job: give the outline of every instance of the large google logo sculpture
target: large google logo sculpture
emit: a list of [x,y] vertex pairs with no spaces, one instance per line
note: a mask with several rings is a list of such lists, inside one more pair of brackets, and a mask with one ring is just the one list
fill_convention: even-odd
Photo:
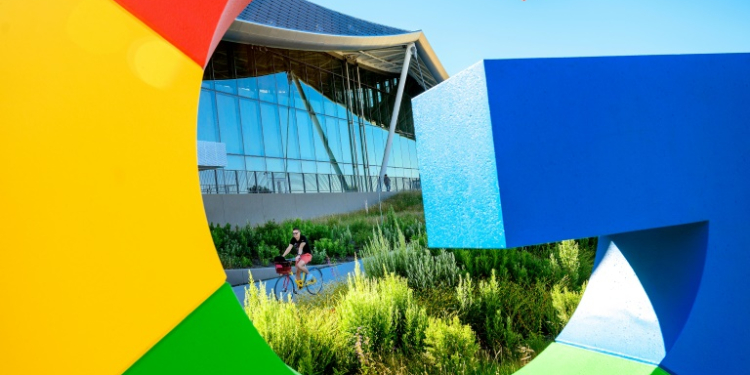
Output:
[[[414,108],[430,245],[497,248],[600,235],[596,267],[579,309],[554,344],[519,374],[680,374],[747,373],[750,299],[747,291],[749,194],[750,55],[717,55],[487,61],[479,64],[416,99]],[[51,0],[0,1],[0,46],[5,53],[0,65],[4,80],[0,98],[0,158],[3,162],[0,202],[0,373],[5,374],[290,374],[289,370],[271,351],[243,313],[227,284],[206,227],[196,175],[195,124],[202,69],[221,35],[248,0]]]

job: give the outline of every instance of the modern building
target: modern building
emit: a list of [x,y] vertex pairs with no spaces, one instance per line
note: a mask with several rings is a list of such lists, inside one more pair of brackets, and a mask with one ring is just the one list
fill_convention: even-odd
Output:
[[201,91],[198,121],[199,172],[204,196],[213,194],[377,192],[379,177],[387,173],[391,182],[381,190],[399,191],[419,188],[419,174],[410,99],[448,78],[447,74],[421,31],[407,31],[366,21],[339,13],[303,0],[254,0],[232,24],[207,65]]

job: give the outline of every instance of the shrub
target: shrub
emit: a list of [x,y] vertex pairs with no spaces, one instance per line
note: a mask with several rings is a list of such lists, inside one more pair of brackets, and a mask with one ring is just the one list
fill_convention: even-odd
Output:
[[452,374],[463,374],[473,372],[478,364],[476,356],[479,349],[474,333],[468,325],[461,324],[458,318],[454,317],[447,323],[440,319],[430,318],[429,323],[425,331],[425,358],[428,365],[434,369],[429,373]]
[[362,252],[364,257],[363,264],[365,271],[368,276],[377,278],[385,276],[391,272],[403,277],[408,277],[406,269],[408,260],[406,251],[392,251],[391,243],[385,236],[379,227],[377,231],[373,230],[373,235],[368,244],[364,247]]
[[489,278],[493,268],[499,279],[527,285],[546,281],[550,285],[561,282],[566,276],[570,288],[577,289],[582,281],[587,279],[593,267],[596,247],[596,237],[587,239],[573,240],[563,242],[500,250],[468,250],[464,249],[450,250],[455,256],[457,264],[473,276],[477,278]]
[[[433,287],[452,286],[456,283],[459,271],[452,253],[448,253],[441,249],[436,256],[433,256],[429,250],[420,248],[413,251],[407,264],[407,275],[409,275],[409,285],[415,289],[422,290]],[[418,248],[419,244],[410,247]]]
[[459,282],[456,288],[456,298],[458,302],[459,310],[463,316],[467,316],[472,310],[474,306],[474,294],[475,290],[473,280],[472,282],[471,276],[467,273],[465,278],[459,276]]
[[268,244],[279,249],[287,246],[291,237],[291,230],[286,230],[279,224],[273,221],[269,221],[263,225],[255,228],[258,242]]
[[579,271],[579,262],[578,258],[579,250],[578,244],[572,240],[566,240],[556,244],[555,251],[550,256],[550,261],[554,269],[562,271],[564,276],[563,277],[572,288],[578,285]]
[[254,326],[278,356],[291,367],[304,374],[326,374],[340,372],[350,367],[353,350],[338,328],[337,314],[332,309],[287,303],[280,303],[267,294],[265,283],[255,286],[251,275],[249,287],[245,289],[245,312],[252,321]]
[[236,262],[235,260],[236,267],[241,268],[250,268],[253,264],[252,260],[249,258],[242,256],[243,257],[235,258]]
[[257,251],[259,255],[260,262],[263,266],[267,266],[274,257],[280,255],[280,251],[276,248],[271,246],[267,246],[265,242],[261,242],[258,247]]
[[430,250],[422,248],[418,242],[412,242],[407,244],[404,236],[398,229],[396,242],[392,243],[379,228],[377,232],[373,231],[373,237],[368,245],[362,250],[365,257],[363,263],[367,275],[373,277],[382,277],[392,272],[407,279],[409,287],[420,290],[434,287],[449,286],[455,285],[459,275],[459,269],[452,254],[443,250],[436,250],[434,257]]
[[314,249],[315,247],[315,252],[319,251],[323,251],[327,253],[329,257],[336,258],[344,258],[347,254],[347,250],[345,246],[338,240],[332,240],[328,238],[321,238],[315,242]]
[[555,272],[548,255],[541,257],[529,251],[519,248],[514,249],[492,250],[453,250],[459,265],[463,267],[465,271],[478,278],[489,278],[493,270],[499,279],[528,285],[541,280],[549,280],[555,278]]
[[568,322],[580,302],[588,282],[584,282],[579,292],[569,291],[567,286],[563,284],[555,284],[553,287],[551,292],[552,304],[555,310],[560,329],[562,329]]
[[339,326],[342,332],[346,333],[352,346],[356,344],[356,336],[360,335],[360,340],[367,340],[367,345],[378,353],[395,349],[405,353],[420,352],[422,347],[422,339],[427,323],[427,316],[424,309],[418,306],[413,296],[413,291],[408,288],[406,280],[391,273],[380,279],[365,279],[358,264],[355,267],[355,275],[348,278],[348,291],[335,308],[339,315]]
[[249,246],[250,241],[245,232],[236,227],[233,230],[230,225],[220,226],[214,226],[212,223],[209,227],[211,235],[223,266],[227,268],[242,267],[246,264],[251,264],[252,262],[247,260],[254,258]]
[[312,252],[312,256],[311,263],[315,265],[319,264],[323,264],[327,262],[326,259],[328,255],[327,256],[326,250],[318,250],[316,247],[316,250]]
[[455,299],[458,305],[458,315],[464,323],[469,324],[476,332],[482,346],[494,353],[501,353],[504,357],[513,358],[517,355],[517,351],[526,338],[549,335],[557,332],[554,311],[549,293],[543,283],[536,283],[529,286],[498,279],[493,271],[490,278],[475,283],[468,273],[460,279],[455,291]]
[[264,186],[254,185],[253,186],[248,188],[248,193],[272,193],[272,191],[268,188]]
[[[353,249],[353,236],[349,226],[340,224],[334,224],[331,229],[331,238],[340,243],[344,248],[351,244]],[[347,256],[346,252],[342,252],[342,256]]]
[[[381,216],[378,211],[370,210],[369,214],[363,211],[312,220],[289,220],[278,223],[271,221],[255,227],[249,225],[233,228],[229,225],[222,226],[211,223],[209,227],[215,246],[225,268],[232,268],[249,263],[241,258],[244,257],[258,263],[265,263],[264,257],[258,252],[261,242],[280,251],[288,245],[293,227],[298,227],[307,238],[310,245],[314,247],[317,241],[324,238],[339,242],[336,249],[327,249],[327,255],[336,258],[341,258],[354,255],[355,251],[365,245],[369,239]],[[417,192],[404,192],[396,195],[381,203],[388,217],[381,223],[386,236],[394,241],[398,241],[398,230],[402,232],[407,241],[417,240],[424,248],[426,244],[426,235],[424,229],[421,199],[421,194]]]

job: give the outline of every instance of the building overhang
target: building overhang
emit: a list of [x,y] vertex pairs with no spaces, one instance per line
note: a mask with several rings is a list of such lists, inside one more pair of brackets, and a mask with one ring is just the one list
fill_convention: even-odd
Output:
[[310,51],[327,52],[350,61],[356,60],[357,64],[376,71],[399,74],[402,69],[407,44],[414,43],[417,49],[418,59],[413,59],[408,72],[415,80],[428,89],[447,79],[448,75],[426,38],[423,32],[418,31],[399,34],[375,36],[356,36],[316,33],[277,27],[240,20],[235,20],[222,39],[245,44],[251,44],[269,47]]

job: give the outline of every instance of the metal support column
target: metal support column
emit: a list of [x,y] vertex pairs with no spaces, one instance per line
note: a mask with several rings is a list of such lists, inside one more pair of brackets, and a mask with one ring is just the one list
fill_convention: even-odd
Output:
[[[299,92],[300,96],[323,143],[332,165],[335,171],[338,175],[343,176],[342,172],[329,145],[327,136],[326,136],[312,107],[308,100],[300,83],[298,77],[292,73],[290,73],[297,88]],[[344,187],[348,190],[348,186]]]
[[364,172],[364,176],[363,180],[368,180],[363,185],[366,191],[373,191],[370,181],[369,158],[366,137],[366,127],[364,123],[365,114],[364,113],[364,109],[366,100],[364,97],[364,92],[361,86],[361,79],[359,67],[357,64],[357,80],[359,97],[360,107],[360,118],[359,122],[360,132],[360,140],[362,155],[362,161]]
[[[344,64],[346,83],[347,95],[345,96],[347,104],[347,123],[351,155],[352,157],[353,170],[354,176],[358,176],[358,162],[355,133],[352,116],[356,111],[353,98],[354,94],[351,87],[351,81],[349,71],[349,66],[348,59],[344,59]],[[357,188],[356,179],[355,177],[355,189]]]
[[406,51],[398,86],[393,113],[391,118],[388,137],[378,182],[378,192],[382,191],[383,178],[387,169],[389,155],[396,126],[402,98],[410,63],[412,52],[414,48],[414,43],[410,43],[406,48]]
[[220,194],[219,189],[218,174],[218,170],[216,169],[213,170],[214,174],[214,178],[216,189],[216,194]]

